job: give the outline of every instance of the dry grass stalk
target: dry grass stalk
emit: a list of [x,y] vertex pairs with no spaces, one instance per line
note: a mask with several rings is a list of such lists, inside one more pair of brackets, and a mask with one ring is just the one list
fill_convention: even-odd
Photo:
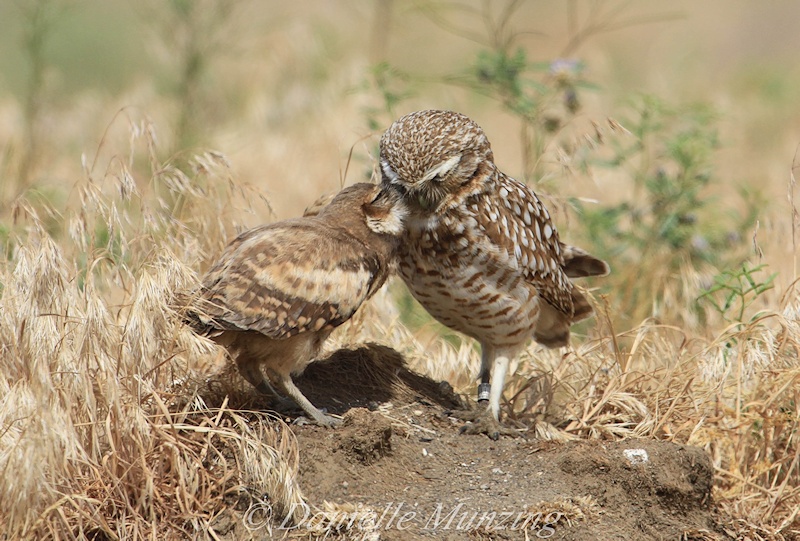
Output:
[[[244,414],[223,407],[211,411],[198,401],[174,400],[178,383],[191,395],[191,380],[202,378],[202,360],[215,356],[215,348],[186,329],[172,308],[176,292],[196,286],[198,255],[213,250],[229,236],[225,226],[214,217],[224,216],[241,189],[219,173],[226,170],[223,156],[208,153],[198,157],[192,179],[163,166],[146,183],[132,170],[132,160],[111,159],[100,177],[95,174],[100,158],[86,165],[84,178],[73,190],[75,201],[60,211],[19,201],[17,205],[18,235],[12,259],[0,266],[0,348],[4,362],[0,370],[0,472],[0,529],[12,538],[56,539],[102,535],[110,539],[150,539],[181,538],[212,531],[211,520],[223,510],[235,505],[242,493],[267,494],[278,519],[304,501],[295,481],[298,449],[289,429],[278,420],[254,413]],[[41,216],[72,216],[62,226],[68,236],[57,244]],[[146,150],[153,152],[152,128],[136,124],[130,132],[133,142],[144,136]],[[193,217],[183,222],[173,219],[178,207]],[[187,227],[195,218],[203,237],[195,237]],[[166,170],[173,180],[162,180]]]
[[[234,182],[224,156],[210,152],[199,155],[185,171],[158,161],[153,126],[135,121],[123,137],[113,124],[92,159],[84,159],[84,175],[62,207],[20,199],[12,206],[14,254],[0,265],[0,396],[0,528],[12,537],[61,538],[102,533],[109,538],[157,539],[213,531],[213,516],[267,493],[273,513],[296,511],[302,496],[294,480],[298,451],[287,427],[272,419],[222,406],[211,410],[191,393],[220,361],[219,349],[188,331],[170,306],[179,303],[174,293],[196,286],[198,272],[221,247],[252,212],[253,191]],[[648,318],[628,331],[615,330],[601,305],[590,336],[576,338],[574,350],[548,351],[532,345],[509,379],[505,407],[511,423],[535,427],[537,436],[556,439],[654,437],[702,446],[710,453],[718,473],[716,499],[732,518],[731,526],[755,539],[780,539],[800,531],[800,446],[798,440],[800,305],[794,283],[785,291],[779,308],[755,314],[743,324],[705,326],[700,337],[685,328],[663,326]],[[372,340],[393,346],[419,371],[449,382],[471,397],[480,357],[470,341],[450,342],[428,328],[414,333],[401,323],[390,287],[331,338],[329,348]],[[111,152],[124,139],[131,155],[121,158]],[[144,148],[144,159],[133,159]]]

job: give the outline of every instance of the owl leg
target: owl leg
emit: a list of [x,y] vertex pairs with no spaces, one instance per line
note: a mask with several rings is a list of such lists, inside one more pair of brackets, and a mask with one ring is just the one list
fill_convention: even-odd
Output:
[[491,383],[490,385],[491,370],[494,359],[494,348],[486,344],[481,343],[481,367],[479,375],[480,382],[478,386],[478,403],[483,406],[490,398]]
[[495,355],[494,362],[494,369],[491,375],[491,388],[489,400],[489,410],[495,421],[499,421],[500,401],[503,392],[505,379],[509,368],[510,356],[506,353]]
[[507,352],[498,352],[493,346],[481,343],[482,354],[481,359],[480,382],[478,388],[478,400],[479,404],[484,404],[488,401],[489,409],[494,419],[499,421],[500,401],[502,394],[505,380],[509,366],[510,356]]
[[255,387],[258,392],[274,399],[281,399],[282,397],[277,393],[261,370],[259,362],[242,353],[237,360],[237,366],[240,373],[244,378]]
[[459,430],[463,434],[486,434],[490,439],[497,440],[501,435],[515,437],[520,436],[519,431],[503,426],[499,421],[500,400],[502,396],[505,378],[508,370],[511,355],[506,352],[498,353],[496,349],[486,344],[481,344],[482,352],[478,404],[484,404],[488,401],[488,408],[475,414],[461,416],[465,420],[470,421]]
[[341,424],[341,420],[325,415],[310,402],[296,386],[291,378],[290,374],[287,373],[283,374],[274,374],[276,376],[276,383],[287,396],[294,400],[297,405],[319,425],[331,427]]
[[282,396],[277,392],[264,375],[260,367],[260,361],[251,358],[245,354],[241,354],[237,360],[237,366],[240,373],[246,380],[254,386],[259,393],[270,398],[271,402],[270,407],[280,412],[290,411],[296,408],[295,402]]

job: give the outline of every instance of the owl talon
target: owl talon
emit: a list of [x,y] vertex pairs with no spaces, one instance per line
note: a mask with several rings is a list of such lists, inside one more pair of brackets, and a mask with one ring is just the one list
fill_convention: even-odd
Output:
[[326,426],[324,427],[334,428],[342,424],[343,421],[340,419],[325,415],[322,422],[318,421],[316,422],[321,426]]
[[304,426],[314,424],[325,427],[334,428],[342,424],[342,420],[326,415],[322,415],[321,417],[312,420],[305,416],[299,416],[291,423],[298,426]]
[[483,411],[474,411],[454,412],[453,416],[468,422],[459,429],[459,434],[473,435],[478,434],[486,434],[490,440],[497,441],[502,436],[508,436],[514,438],[518,438],[523,435],[517,430],[504,426],[496,419],[492,415],[490,411],[487,410]]

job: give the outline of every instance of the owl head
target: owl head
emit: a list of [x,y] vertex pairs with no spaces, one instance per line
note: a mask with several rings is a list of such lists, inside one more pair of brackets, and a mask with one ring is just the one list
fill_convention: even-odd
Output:
[[[335,223],[342,223],[352,219],[363,219],[368,229],[372,232],[380,235],[399,236],[403,231],[404,220],[407,214],[407,208],[401,196],[395,188],[366,183],[358,183],[343,189],[327,204],[312,212],[307,209],[305,216],[318,215]],[[358,213],[353,213],[352,209],[359,209]]]
[[436,210],[465,192],[474,191],[491,176],[495,169],[491,147],[485,133],[476,123],[464,115],[452,111],[436,110],[423,110],[406,115],[394,122],[383,135],[380,142],[380,163],[383,183],[391,185],[400,190],[410,204],[426,211]]

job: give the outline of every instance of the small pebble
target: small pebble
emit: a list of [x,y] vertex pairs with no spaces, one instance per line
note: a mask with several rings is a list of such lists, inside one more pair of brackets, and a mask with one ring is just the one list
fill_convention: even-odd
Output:
[[623,453],[627,460],[632,464],[643,464],[649,462],[649,457],[647,451],[644,449],[625,449]]

